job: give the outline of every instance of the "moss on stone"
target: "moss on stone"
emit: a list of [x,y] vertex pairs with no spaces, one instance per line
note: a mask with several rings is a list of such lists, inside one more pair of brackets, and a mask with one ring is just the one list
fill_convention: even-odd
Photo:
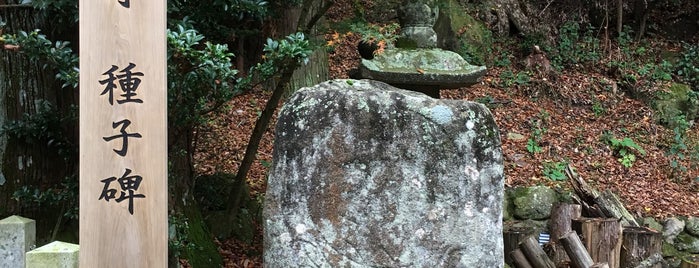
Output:
[[663,257],[667,258],[670,257],[679,257],[683,254],[672,245],[668,243],[663,243],[662,246],[662,253]]
[[679,235],[678,236],[675,241],[675,245],[678,250],[684,251],[690,253],[699,253],[699,238],[690,235],[684,232]]
[[555,191],[544,186],[535,186],[533,187],[521,187],[517,188],[512,192],[512,196],[515,209],[514,210],[514,216],[519,219],[543,220],[549,217],[552,206],[557,200]]
[[438,43],[439,47],[457,52],[459,54],[471,64],[484,65],[489,54],[493,41],[492,33],[485,25],[468,14],[466,9],[456,1],[452,0],[439,0],[440,11],[440,15],[434,28],[438,35]]
[[653,106],[657,113],[657,118],[660,122],[674,128],[675,118],[680,115],[684,115],[688,121],[695,119],[699,114],[699,93],[693,91],[689,85],[677,83],[673,83],[668,90],[657,95]]
[[185,247],[185,251],[184,255],[193,268],[206,267],[221,267],[223,263],[222,258],[219,253],[217,247],[213,242],[213,237],[211,237],[206,225],[199,211],[199,207],[193,204],[197,203],[192,202],[186,207],[189,220],[188,218],[187,241],[195,246],[189,247]]

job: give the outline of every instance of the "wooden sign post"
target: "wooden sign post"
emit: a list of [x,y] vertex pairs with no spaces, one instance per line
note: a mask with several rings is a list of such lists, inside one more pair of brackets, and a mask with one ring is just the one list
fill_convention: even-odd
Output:
[[166,0],[79,0],[80,47],[80,263],[80,267],[167,267],[167,160],[166,25]]

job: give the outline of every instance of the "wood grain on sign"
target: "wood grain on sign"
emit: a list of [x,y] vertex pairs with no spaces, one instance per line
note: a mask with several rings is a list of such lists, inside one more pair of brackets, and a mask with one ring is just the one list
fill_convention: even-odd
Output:
[[166,61],[166,0],[131,1],[127,0],[79,0],[80,46],[80,267],[167,267],[167,136]]

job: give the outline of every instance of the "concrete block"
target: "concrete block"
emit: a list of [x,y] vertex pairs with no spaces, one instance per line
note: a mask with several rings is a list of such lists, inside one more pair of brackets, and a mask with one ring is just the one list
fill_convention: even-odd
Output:
[[26,268],[78,268],[79,262],[79,245],[59,241],[55,241],[46,245],[26,253]]
[[0,220],[0,267],[25,267],[25,253],[35,247],[36,239],[36,225],[34,220],[18,216],[11,216],[4,219]]

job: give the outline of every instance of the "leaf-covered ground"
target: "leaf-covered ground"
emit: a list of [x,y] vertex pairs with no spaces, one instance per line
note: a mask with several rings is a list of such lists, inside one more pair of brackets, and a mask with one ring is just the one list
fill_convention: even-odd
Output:
[[[544,174],[544,170],[552,172],[563,163],[569,163],[593,186],[600,190],[609,189],[618,195],[631,214],[662,218],[673,215],[699,215],[699,183],[694,180],[699,177],[699,167],[687,157],[681,164],[687,171],[675,177],[667,151],[673,142],[674,132],[655,122],[653,111],[643,102],[630,97],[628,93],[616,87],[614,77],[594,72],[582,72],[584,68],[543,75],[532,74],[527,81],[503,81],[504,68],[491,68],[480,84],[467,88],[442,91],[442,99],[477,101],[488,105],[500,129],[505,164],[506,186],[547,185],[562,189],[570,188],[566,179],[554,180]],[[198,174],[211,174],[215,172],[235,173],[243,156],[248,139],[257,118],[270,94],[261,88],[251,93],[235,98],[225,112],[219,115],[205,128],[199,131],[201,139],[196,156],[196,166]],[[349,70],[358,66],[360,57],[355,48],[360,37],[330,31],[325,37],[333,47],[330,56],[330,78],[347,78]],[[220,241],[220,250],[226,261],[226,267],[261,267],[261,228],[258,227],[254,243],[250,245],[234,240]],[[264,193],[266,172],[272,157],[273,130],[271,128],[265,136],[258,153],[258,159],[247,178],[253,195]],[[619,162],[620,154],[607,142],[611,138],[621,139],[628,138],[645,150],[645,155],[635,150],[636,161],[628,168]],[[340,1],[329,12],[331,18],[352,17],[348,1]],[[699,140],[699,124],[694,124],[687,133],[688,146]],[[530,140],[534,140],[540,151],[534,153]],[[513,58],[514,65],[523,59]]]

